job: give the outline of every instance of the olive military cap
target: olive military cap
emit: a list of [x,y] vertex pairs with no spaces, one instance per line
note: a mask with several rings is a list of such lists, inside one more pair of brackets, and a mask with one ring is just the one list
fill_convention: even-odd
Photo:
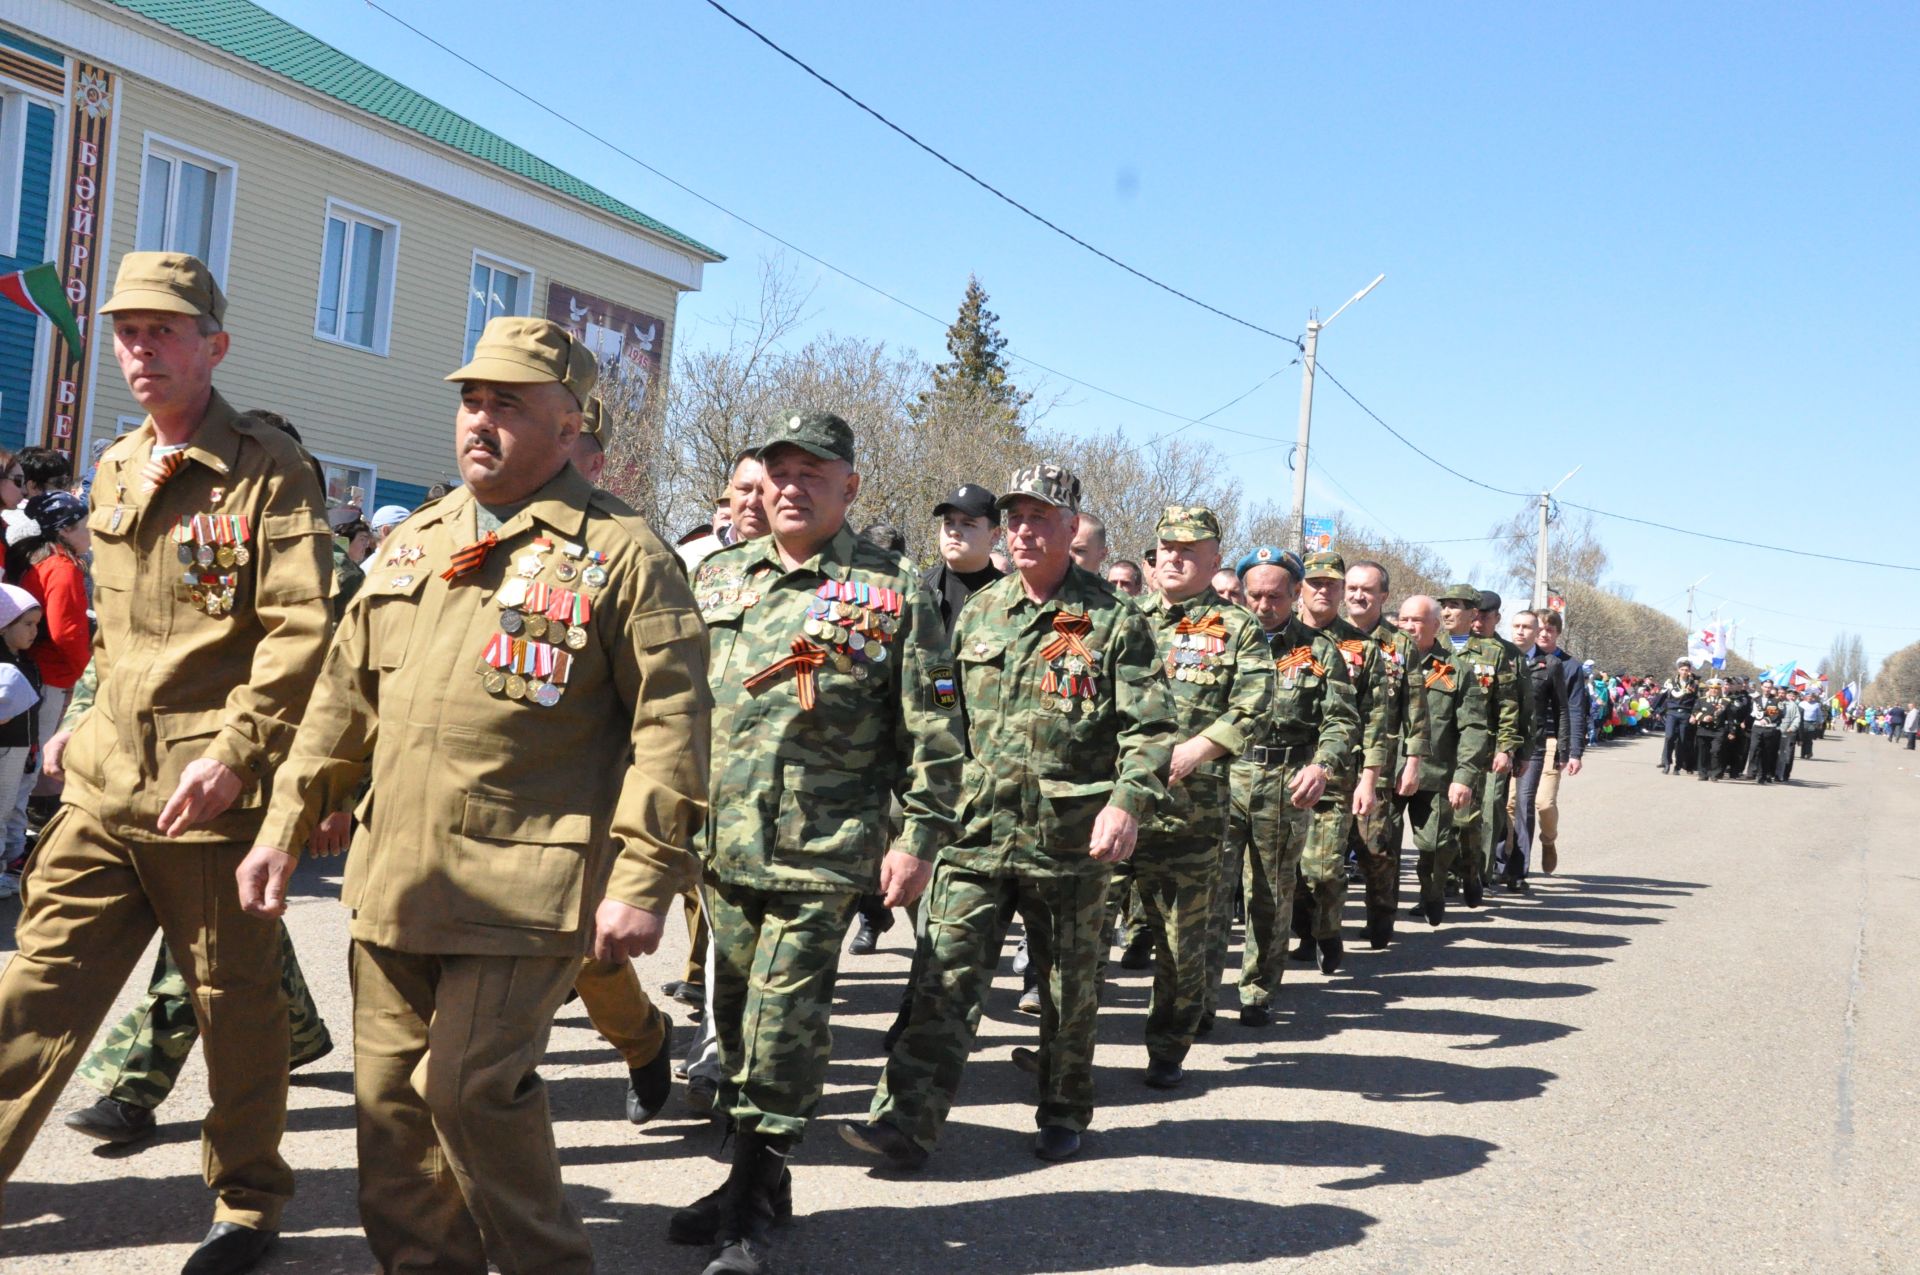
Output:
[[1478,608],[1480,597],[1480,591],[1470,584],[1456,583],[1449,586],[1437,596],[1436,601],[1443,603],[1451,603],[1462,604]]
[[146,310],[206,316],[220,323],[227,307],[225,297],[204,262],[185,253],[140,251],[125,253],[120,264],[113,292],[99,313]]
[[1290,551],[1275,545],[1263,545],[1251,550],[1240,559],[1236,566],[1236,574],[1244,579],[1247,573],[1255,567],[1264,565],[1280,567],[1297,583],[1302,579],[1303,569],[1297,556]]
[[1008,490],[997,499],[996,506],[1004,511],[1015,498],[1029,497],[1079,513],[1081,493],[1080,480],[1066,468],[1047,462],[1017,470],[1011,476]]
[[597,363],[592,353],[558,324],[549,320],[517,316],[502,316],[489,320],[479,339],[470,362],[443,378],[450,382],[476,381],[509,384],[559,383],[571,392],[578,403],[585,405],[597,382]]
[[603,403],[599,396],[593,394],[584,401],[582,410],[583,418],[581,432],[603,443]]
[[1221,538],[1220,522],[1214,512],[1203,506],[1168,505],[1164,507],[1156,528],[1156,534],[1161,542],[1192,543]]
[[853,465],[855,458],[854,436],[850,425],[838,415],[822,411],[791,412],[770,425],[756,453],[761,456],[778,445],[793,445],[821,459],[841,460]]
[[1343,558],[1339,553],[1330,551],[1319,551],[1305,556],[1303,567],[1304,579],[1338,579],[1344,581],[1346,572],[1346,565]]

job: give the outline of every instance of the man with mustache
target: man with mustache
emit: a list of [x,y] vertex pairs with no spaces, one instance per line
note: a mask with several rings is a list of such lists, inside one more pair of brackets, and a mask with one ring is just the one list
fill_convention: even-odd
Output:
[[564,1194],[545,1090],[538,1073],[554,1014],[589,956],[613,964],[655,950],[665,910],[697,870],[688,848],[704,817],[710,704],[704,635],[677,558],[626,504],[590,485],[569,460],[597,374],[593,356],[557,323],[505,316],[488,322],[468,363],[446,378],[460,386],[454,432],[463,487],[417,511],[389,536],[340,627],[255,846],[237,872],[242,906],[263,917],[280,915],[295,855],[317,820],[343,808],[370,777],[341,890],[350,918],[360,1218],[381,1270],[501,1269],[579,1275],[594,1269],[589,1238]]

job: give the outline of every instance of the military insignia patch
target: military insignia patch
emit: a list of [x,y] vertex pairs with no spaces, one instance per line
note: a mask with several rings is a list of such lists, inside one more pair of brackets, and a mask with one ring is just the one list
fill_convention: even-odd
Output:
[[931,666],[927,674],[931,703],[941,710],[950,711],[958,706],[958,690],[953,667],[945,664]]

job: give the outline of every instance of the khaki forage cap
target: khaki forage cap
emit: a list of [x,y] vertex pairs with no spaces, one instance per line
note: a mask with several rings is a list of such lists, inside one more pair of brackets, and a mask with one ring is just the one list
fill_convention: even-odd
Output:
[[592,353],[559,325],[549,320],[518,316],[500,316],[489,321],[476,344],[471,361],[444,378],[448,382],[478,381],[511,384],[558,383],[566,387],[583,406],[588,401],[597,382],[597,365]]
[[222,322],[227,302],[207,266],[192,255],[175,252],[138,251],[125,254],[121,260],[113,292],[99,313],[146,310],[207,316]]

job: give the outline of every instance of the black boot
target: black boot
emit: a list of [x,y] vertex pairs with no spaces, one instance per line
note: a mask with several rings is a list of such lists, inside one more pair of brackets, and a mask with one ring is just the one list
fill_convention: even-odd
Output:
[[1315,940],[1309,935],[1299,936],[1296,945],[1291,949],[1290,959],[1303,962],[1311,962],[1316,959],[1317,947]]
[[[732,1180],[731,1176],[718,1188],[671,1215],[668,1236],[672,1242],[686,1245],[711,1244],[716,1241],[723,1221],[725,1201]],[[775,1222],[785,1222],[792,1217],[791,1173],[784,1168],[772,1200]]]
[[861,896],[858,907],[859,922],[855,936],[848,950],[851,955],[872,955],[876,950],[879,936],[890,930],[895,923],[891,909],[887,908],[878,896]]
[[1139,971],[1150,969],[1153,964],[1153,935],[1149,926],[1143,925],[1136,927],[1125,947],[1120,962],[1122,970]]
[[765,1275],[773,1269],[771,1233],[777,1219],[776,1198],[788,1174],[787,1159],[793,1139],[785,1137],[771,1137],[755,1131],[738,1134],[733,1170],[727,1182],[721,1204],[721,1221],[716,1237],[718,1249],[702,1275]]
[[1323,974],[1331,975],[1339,969],[1343,960],[1344,950],[1341,936],[1317,940],[1320,959],[1320,968]]

